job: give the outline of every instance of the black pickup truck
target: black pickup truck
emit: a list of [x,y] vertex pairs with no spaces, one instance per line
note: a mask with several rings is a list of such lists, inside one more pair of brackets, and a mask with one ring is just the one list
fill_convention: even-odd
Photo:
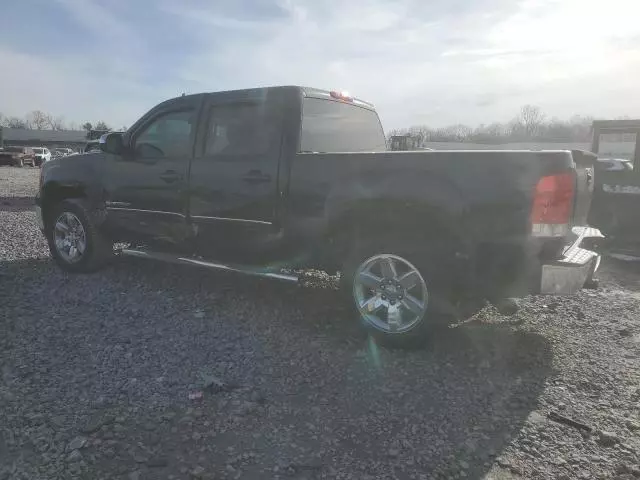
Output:
[[151,109],[126,132],[102,136],[100,153],[70,156],[44,164],[35,208],[54,260],[69,272],[91,272],[108,263],[116,241],[130,244],[121,254],[247,273],[283,280],[298,281],[297,271],[310,267],[341,272],[341,288],[359,321],[373,334],[389,342],[412,341],[463,303],[520,296],[531,293],[566,294],[580,290],[596,271],[600,257],[582,243],[601,234],[585,226],[593,188],[593,155],[578,151],[387,151],[384,132],[373,105],[339,92],[288,86],[189,95],[168,100]]

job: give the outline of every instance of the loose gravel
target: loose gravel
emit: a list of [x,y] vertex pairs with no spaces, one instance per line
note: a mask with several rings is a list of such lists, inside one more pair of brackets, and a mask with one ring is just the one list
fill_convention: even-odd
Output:
[[30,207],[37,183],[38,169],[0,168],[0,459],[0,479],[278,479],[611,478],[640,478],[640,267],[612,261],[605,265],[601,289],[565,298],[531,297],[514,317],[500,317],[489,307],[471,320],[443,333],[422,350],[403,351],[380,349],[363,337],[336,304],[335,292],[327,288],[301,288],[227,274],[123,259],[102,272],[88,276],[66,275],[53,265]]

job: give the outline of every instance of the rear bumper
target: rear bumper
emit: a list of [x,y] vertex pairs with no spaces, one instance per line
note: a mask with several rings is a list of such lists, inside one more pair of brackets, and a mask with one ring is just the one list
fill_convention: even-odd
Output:
[[540,294],[563,295],[576,293],[583,288],[586,282],[592,279],[600,264],[601,257],[597,252],[584,248],[585,244],[591,245],[604,237],[598,229],[587,227],[573,227],[572,232],[572,243],[566,247],[561,258],[551,263],[541,265]]

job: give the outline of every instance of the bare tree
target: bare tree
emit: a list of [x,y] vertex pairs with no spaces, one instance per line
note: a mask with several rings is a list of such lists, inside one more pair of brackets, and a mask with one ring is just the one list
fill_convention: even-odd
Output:
[[571,127],[571,139],[578,141],[590,141],[592,134],[592,125],[595,117],[590,116],[586,116],[574,115],[569,119],[569,123]]
[[112,129],[103,121],[98,121],[100,122],[97,122],[94,128],[95,130],[104,131],[108,131]]
[[35,110],[27,114],[26,121],[28,127],[39,130],[43,130],[48,128],[50,124],[51,120],[51,116],[48,114],[39,110]]
[[394,130],[388,135],[410,135],[418,139],[420,145],[425,146],[429,142],[450,142],[473,141],[492,143],[503,141],[525,141],[534,138],[539,140],[584,142],[590,140],[593,117],[573,115],[568,121],[555,118],[548,119],[538,106],[531,105],[525,105],[520,110],[519,114],[507,123],[494,122],[487,125],[483,124],[474,129],[462,124],[451,125],[434,129],[427,126],[416,126]]
[[93,129],[93,127],[91,123],[89,122],[87,122],[83,124],[82,127],[84,130],[89,131]]
[[490,123],[486,128],[486,133],[490,136],[496,138],[500,138],[506,136],[507,132],[507,126],[503,124],[498,122]]
[[461,124],[455,124],[439,129],[434,132],[434,136],[436,141],[452,141],[459,142],[464,141],[470,138],[472,133],[472,129],[468,126]]
[[538,135],[542,124],[544,123],[545,115],[538,106],[530,105],[529,104],[522,107],[520,113],[520,119],[526,134],[530,137],[534,137]]
[[526,128],[520,116],[514,118],[508,123],[507,128],[507,136],[512,140],[523,140],[526,136]]
[[472,133],[472,129],[468,126],[463,124],[458,124],[453,126],[452,131],[454,138],[458,141],[464,141],[469,139]]
[[415,142],[415,146],[418,147],[423,146],[426,139],[425,131],[424,127],[411,127],[407,132],[408,135],[413,138]]
[[8,128],[19,129],[25,129],[29,126],[27,126],[27,122],[25,120],[18,117],[8,117],[6,120],[6,125]]
[[476,128],[473,132],[471,136],[472,140],[481,142],[494,143],[498,140],[501,140],[505,138],[507,134],[507,126],[497,122],[495,122],[488,125],[483,124]]
[[52,130],[64,130],[65,126],[64,117],[60,116],[56,117],[50,116],[48,118],[49,123],[48,127]]

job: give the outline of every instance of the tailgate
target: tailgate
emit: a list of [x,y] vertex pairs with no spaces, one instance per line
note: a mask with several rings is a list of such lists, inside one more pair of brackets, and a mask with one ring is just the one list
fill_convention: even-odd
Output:
[[588,223],[587,219],[591,204],[592,197],[594,190],[594,165],[597,157],[594,153],[578,150],[572,150],[571,153],[576,166],[576,193],[574,203],[573,217],[572,225],[577,226],[586,226]]

